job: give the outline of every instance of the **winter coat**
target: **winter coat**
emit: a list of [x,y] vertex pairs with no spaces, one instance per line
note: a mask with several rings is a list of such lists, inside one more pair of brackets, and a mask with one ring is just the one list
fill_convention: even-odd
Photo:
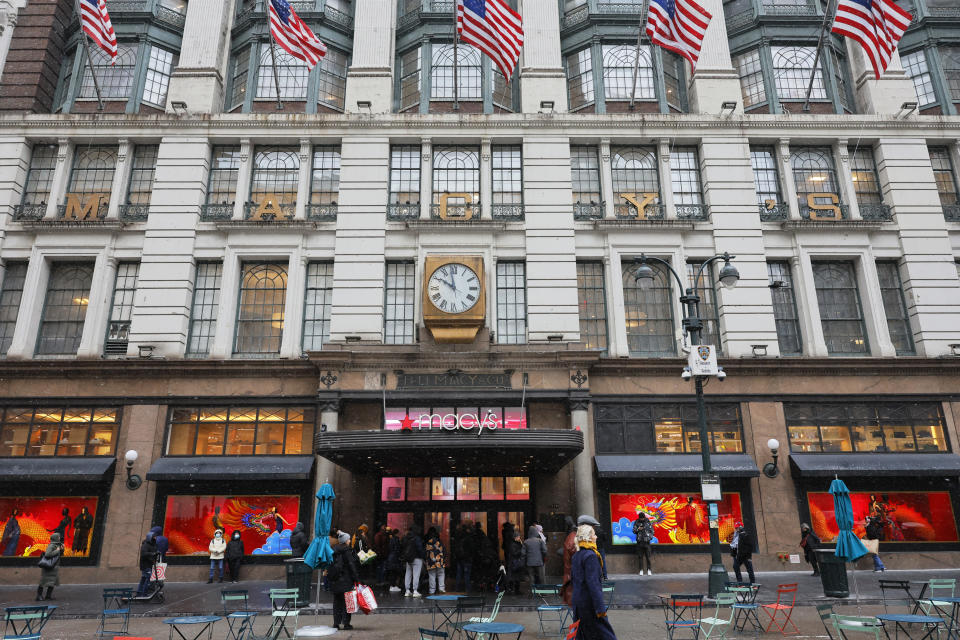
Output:
[[331,566],[328,570],[328,579],[331,591],[336,594],[345,593],[351,591],[359,580],[359,565],[356,555],[348,544],[340,543],[333,547],[334,554]]
[[231,536],[231,539],[226,543],[225,558],[228,560],[234,560],[241,559],[245,554],[244,544],[241,538]]
[[358,554],[363,551],[370,551],[370,546],[366,535],[362,534],[354,536],[352,548],[354,552]]
[[61,534],[55,533],[51,536],[51,540],[43,554],[44,558],[56,560],[56,564],[51,568],[45,568],[41,569],[41,578],[39,584],[40,587],[53,587],[59,585],[59,560],[64,550],[64,546],[61,543]]
[[401,560],[406,563],[411,563],[416,559],[425,559],[425,554],[424,543],[420,536],[410,530],[401,541]]
[[636,538],[636,543],[638,547],[648,547],[651,545],[654,534],[654,530],[648,518],[638,518],[633,525],[633,532]]
[[382,561],[386,559],[389,553],[389,536],[383,531],[379,531],[374,535],[373,542],[373,551],[377,554],[378,559]]
[[751,559],[755,549],[752,537],[745,529],[739,532],[738,540],[737,544],[735,557],[738,562],[740,562]]
[[386,569],[392,571],[401,570],[401,561],[400,557],[401,553],[401,546],[400,539],[395,535],[390,535],[388,543],[388,551]]
[[156,526],[151,529],[151,532],[156,543],[157,551],[160,555],[162,557],[166,555],[169,549],[169,541],[167,537],[162,535],[162,526]]
[[875,540],[882,540],[883,528],[877,521],[873,521],[865,527],[865,535],[866,539]]
[[579,549],[576,540],[576,530],[572,530],[565,539],[563,545],[563,574],[562,589],[561,593],[563,601],[568,606],[572,606],[572,580],[571,576],[572,568],[572,559]]
[[441,569],[445,567],[446,562],[444,545],[439,538],[430,538],[426,543],[425,549],[426,561],[426,570]]
[[535,525],[531,525],[528,529],[528,536],[523,545],[522,556],[525,567],[536,567],[543,566],[547,552],[546,544],[541,538]]
[[209,544],[208,548],[209,550],[210,560],[223,560],[226,547],[226,543],[222,536],[218,538],[214,537]]
[[472,531],[465,531],[461,530],[456,539],[454,546],[454,554],[455,558],[458,563],[465,563],[472,564],[475,556],[477,547],[475,538]]
[[304,526],[302,522],[297,522],[289,540],[293,557],[302,557],[306,552],[309,546],[309,541],[306,534]]
[[607,607],[604,602],[602,590],[602,570],[600,560],[595,552],[589,549],[579,549],[573,557],[571,565],[571,577],[573,592],[573,602],[574,619],[580,621],[579,627],[578,640],[616,640],[616,636],[606,617]]
[[803,535],[800,545],[804,550],[804,557],[807,562],[811,563],[816,560],[816,549],[818,549],[821,543],[820,539],[816,535],[811,529]]
[[524,569],[522,554],[522,543],[515,539],[510,539],[506,541],[506,547],[504,553],[504,563],[509,575],[512,575],[519,572]]
[[141,544],[139,558],[139,567],[141,571],[147,571],[152,569],[158,553],[158,546],[156,540],[151,532]]

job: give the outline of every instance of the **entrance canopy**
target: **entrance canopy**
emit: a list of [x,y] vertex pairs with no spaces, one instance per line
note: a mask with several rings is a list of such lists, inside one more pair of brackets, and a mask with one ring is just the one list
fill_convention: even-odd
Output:
[[[703,471],[702,459],[699,454],[633,454],[631,455],[596,455],[595,460],[599,478],[648,478],[652,477],[669,478],[696,477]],[[713,471],[723,477],[758,477],[760,473],[753,459],[746,454],[716,454],[711,456],[711,466]]]
[[576,430],[485,430],[479,435],[474,431],[451,431],[440,429],[402,431],[345,431],[320,433],[317,437],[317,453],[355,473],[380,473],[388,475],[464,475],[531,474],[537,472],[554,473],[583,451],[583,433]]
[[116,459],[110,456],[90,457],[40,457],[0,459],[0,482],[101,482],[112,478]]
[[808,477],[858,476],[863,477],[890,476],[960,476],[960,455],[945,453],[858,453],[826,454],[790,454],[791,468],[797,476]]

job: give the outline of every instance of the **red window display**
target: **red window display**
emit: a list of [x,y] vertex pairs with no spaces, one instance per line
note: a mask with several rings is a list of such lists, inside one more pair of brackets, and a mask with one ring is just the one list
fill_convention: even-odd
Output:
[[[931,543],[954,542],[960,541],[951,499],[950,492],[919,492],[852,492],[851,496],[854,518],[854,532],[858,537],[865,538],[865,519],[868,515],[880,518],[883,533],[881,540],[885,542]],[[826,492],[807,492],[812,527],[823,542],[833,542],[839,533],[835,518],[833,496]]]
[[289,539],[300,514],[300,497],[295,495],[248,496],[170,495],[167,499],[163,530],[170,543],[169,555],[190,556],[204,556],[208,554],[208,547],[216,529],[221,528],[228,538],[235,530],[240,532],[246,555],[261,556],[292,555]]
[[93,536],[100,534],[95,530],[98,498],[93,496],[77,497],[31,497],[0,497],[0,554],[5,557],[24,557],[41,555],[46,548],[53,532],[60,532],[65,548],[65,557],[89,557]]
[[[614,545],[631,545],[637,543],[633,530],[633,525],[641,511],[646,514],[654,529],[654,543],[676,545],[709,543],[709,531],[706,504],[702,501],[699,493],[634,493],[630,494],[610,494],[611,529]],[[720,539],[725,541],[732,535],[735,523],[742,521],[740,493],[724,493],[718,506]]]

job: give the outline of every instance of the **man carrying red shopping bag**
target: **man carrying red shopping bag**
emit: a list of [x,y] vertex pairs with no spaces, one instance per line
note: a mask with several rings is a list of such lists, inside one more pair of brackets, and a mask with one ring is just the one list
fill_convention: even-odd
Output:
[[359,568],[357,558],[350,545],[350,535],[341,531],[338,536],[338,543],[333,549],[333,558],[330,566],[327,571],[327,577],[334,596],[333,609],[334,626],[338,629],[347,630],[353,629],[350,623],[352,614],[358,611],[358,594],[354,587],[359,582]]

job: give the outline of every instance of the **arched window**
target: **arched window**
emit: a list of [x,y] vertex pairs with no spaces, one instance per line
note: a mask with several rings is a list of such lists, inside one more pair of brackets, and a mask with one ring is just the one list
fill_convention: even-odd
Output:
[[441,205],[444,194],[458,194],[445,200],[448,207],[447,215],[460,213],[449,209],[450,206],[463,206],[465,214],[468,205],[474,205],[473,214],[479,216],[479,209],[475,207],[479,202],[479,149],[468,147],[435,147],[433,158],[433,205]]
[[633,94],[635,100],[656,100],[653,66],[648,46],[622,45],[604,45],[602,49],[604,94],[607,100],[630,100],[635,67],[637,72],[636,81],[636,88]]
[[287,281],[287,270],[285,264],[244,264],[241,278],[234,353],[242,355],[274,355],[279,353],[284,324],[284,310]]
[[77,147],[74,156],[74,161],[68,193],[103,193],[108,197],[110,193],[117,159],[117,148],[110,146]]
[[[816,47],[771,47],[774,71],[774,78],[778,96],[780,100],[805,100],[807,90],[816,55]],[[822,67],[823,61],[821,57],[820,66],[816,71],[810,96],[811,100],[824,100],[828,98],[823,76]]]
[[650,288],[642,288],[636,283],[634,266],[626,262],[622,267],[626,328],[629,351],[631,356],[651,357],[672,356],[676,354],[676,343],[672,304],[671,283],[665,269],[655,264],[650,265],[655,274],[654,282]]
[[257,98],[275,99],[277,95],[276,87],[279,82],[280,98],[284,100],[306,100],[309,70],[305,63],[294,57],[278,46],[273,47],[276,58],[276,77],[273,70],[271,48],[269,43],[261,47],[259,69],[257,77]]
[[[458,100],[475,101],[482,99],[481,80],[481,59],[480,52],[470,45],[460,44],[457,48],[457,74]],[[431,88],[431,99],[447,100],[454,98],[454,48],[452,44],[442,44],[434,43],[432,49]]]
[[841,199],[833,161],[831,149],[807,147],[791,150],[791,163],[801,214],[809,213],[808,195],[813,194],[826,194],[814,198],[814,204],[831,205],[838,205]]
[[299,157],[297,148],[289,147],[258,147],[255,152],[253,173],[251,183],[251,200],[258,205],[262,203],[263,198],[275,196],[279,198],[278,205],[295,205],[296,201],[299,170]]
[[[101,95],[104,99],[125,99],[130,98],[135,78],[137,44],[120,43],[118,47],[118,53],[115,63],[111,64],[110,56],[97,47],[91,46],[89,48],[100,89]],[[96,98],[97,94],[90,71],[90,66],[86,64],[86,60],[82,60],[83,64],[82,80],[78,98]],[[82,49],[78,49],[78,55],[84,56]]]
[[[641,147],[621,147],[611,150],[611,163],[615,206],[619,215],[628,216],[637,215],[638,204],[654,205],[659,203],[659,180],[655,150]],[[646,194],[654,194],[654,198],[648,202]],[[646,215],[646,211],[639,213]]]

